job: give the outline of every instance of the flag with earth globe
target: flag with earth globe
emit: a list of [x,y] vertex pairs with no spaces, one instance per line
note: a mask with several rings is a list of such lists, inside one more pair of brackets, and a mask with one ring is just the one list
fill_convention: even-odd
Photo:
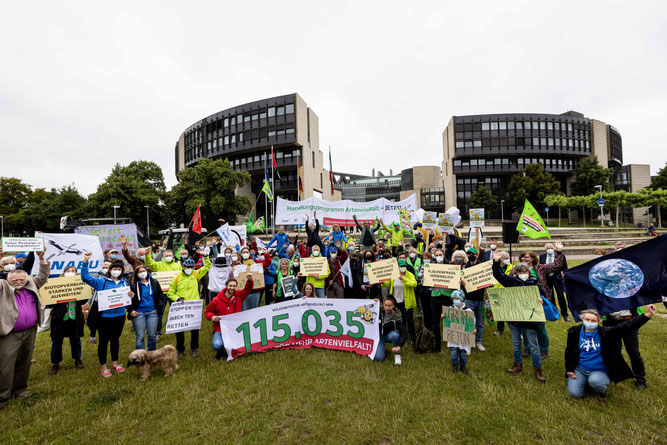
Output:
[[622,310],[634,308],[662,301],[662,295],[667,295],[667,234],[584,263],[565,272],[565,285],[569,308],[574,316],[579,321],[579,311],[589,308],[595,308],[603,315]]

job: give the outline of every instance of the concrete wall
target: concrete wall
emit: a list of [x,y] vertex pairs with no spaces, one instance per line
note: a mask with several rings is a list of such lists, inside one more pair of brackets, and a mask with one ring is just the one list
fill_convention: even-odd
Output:
[[[646,164],[630,164],[629,167],[630,192],[634,193],[638,192],[651,184],[650,165]],[[647,226],[648,219],[645,213],[648,208],[646,207],[639,207],[632,210],[634,224],[642,223],[643,227]]]
[[442,174],[445,199],[445,209],[456,205],[456,178],[453,172],[453,167],[454,147],[454,117],[453,115],[442,134],[443,151]]
[[413,189],[430,188],[442,187],[441,166],[415,166],[413,169]]
[[609,144],[607,124],[601,121],[593,119],[590,119],[591,133],[591,158],[597,156],[599,163],[606,168],[609,162]]

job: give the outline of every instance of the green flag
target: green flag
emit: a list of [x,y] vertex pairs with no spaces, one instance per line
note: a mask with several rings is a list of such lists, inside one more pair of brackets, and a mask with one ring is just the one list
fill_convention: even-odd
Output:
[[409,212],[405,209],[401,208],[399,211],[399,215],[400,223],[401,226],[404,231],[409,233],[413,238],[414,239],[415,237],[410,220]]
[[265,179],[264,184],[262,190],[266,195],[270,202],[271,201],[273,200],[273,193],[270,186],[269,182],[266,180]]
[[256,220],[253,225],[253,230],[256,231],[260,231],[264,229],[265,227],[265,221],[264,216],[262,216]]
[[516,230],[520,233],[525,235],[532,239],[544,237],[550,238],[548,230],[543,220],[539,214],[528,200],[525,200],[524,210],[519,220]]

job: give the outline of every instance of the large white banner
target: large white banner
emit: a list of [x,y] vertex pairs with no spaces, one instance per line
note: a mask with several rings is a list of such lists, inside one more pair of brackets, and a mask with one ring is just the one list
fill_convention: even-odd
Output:
[[86,226],[76,227],[74,232],[80,234],[97,236],[103,251],[109,249],[114,249],[118,251],[118,259],[124,261],[125,265],[125,269],[128,273],[132,270],[131,266],[126,262],[121,252],[123,247],[120,238],[121,234],[125,236],[127,240],[127,247],[130,252],[138,250],[137,228],[135,224],[118,224],[114,225],[108,225]]
[[399,220],[399,209],[409,210],[412,222],[417,222],[421,220],[421,215],[417,213],[419,209],[416,194],[412,194],[411,196],[402,201],[396,202],[383,198],[368,202],[355,202],[350,200],[328,201],[313,197],[307,199],[303,201],[293,201],[277,198],[276,209],[276,224],[300,225],[305,223],[307,214],[312,221],[315,210],[321,225],[330,225],[337,224],[343,226],[354,226],[353,215],[356,215],[361,225],[366,221],[373,223],[376,217],[383,220],[386,225]]
[[[103,252],[98,237],[96,236],[76,234],[56,234],[36,232],[34,236],[44,238],[45,252],[45,259],[50,262],[50,275],[61,275],[66,267],[75,266],[79,272],[83,264],[83,255],[87,252],[92,252],[92,256],[89,263],[89,272],[97,272],[101,271],[103,260]],[[32,273],[37,275],[39,268],[39,262],[35,261]]]
[[228,354],[228,361],[249,352],[262,352],[275,349],[304,349],[315,347],[348,351],[374,358],[377,348],[385,346],[379,344],[379,317],[380,303],[373,300],[301,298],[220,317],[220,323],[224,346]]

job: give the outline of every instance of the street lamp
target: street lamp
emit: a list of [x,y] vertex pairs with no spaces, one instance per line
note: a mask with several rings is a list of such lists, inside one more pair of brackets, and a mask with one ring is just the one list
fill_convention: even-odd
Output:
[[0,238],[4,238],[4,216],[0,216]]
[[599,189],[600,194],[600,198],[598,202],[600,206],[601,216],[600,215],[601,221],[601,227],[604,227],[604,201],[602,197],[602,190],[603,186],[601,185],[600,185],[593,186],[597,189]]
[[505,200],[501,200],[501,220],[504,224],[504,204]]
[[150,237],[150,233],[149,218],[149,206],[145,205],[147,206],[143,206],[146,208],[147,230],[147,237]]
[[119,210],[120,206],[118,206],[114,205],[113,208],[113,212],[114,224],[116,224],[116,212],[118,208]]

